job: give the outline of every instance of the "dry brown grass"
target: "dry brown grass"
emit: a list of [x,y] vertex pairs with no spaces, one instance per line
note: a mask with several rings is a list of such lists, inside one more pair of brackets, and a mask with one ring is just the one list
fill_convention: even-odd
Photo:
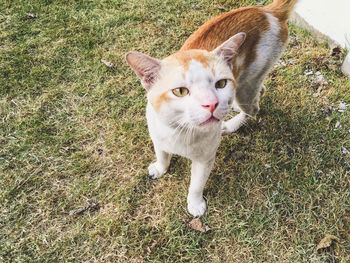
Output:
[[[293,37],[299,38],[295,45],[290,45],[282,58],[286,65],[274,68],[266,81],[268,90],[262,101],[261,110],[258,117],[237,133],[224,137],[219,149],[214,169],[206,187],[205,194],[208,201],[208,210],[202,220],[212,230],[204,234],[190,229],[184,221],[190,162],[180,157],[173,158],[168,174],[160,180],[150,181],[147,177],[147,166],[155,158],[145,122],[145,93],[137,79],[124,61],[124,54],[130,50],[137,50],[161,58],[177,50],[191,32],[210,17],[220,13],[219,5],[228,10],[234,7],[255,3],[254,1],[187,1],[182,0],[162,1],[115,1],[66,1],[58,3],[49,1],[5,1],[0,7],[0,132],[0,261],[7,262],[322,262],[350,262],[349,154],[343,153],[343,147],[349,150],[349,109],[343,113],[337,111],[338,102],[350,102],[350,81],[338,72],[341,59],[331,56],[327,47],[312,40],[306,32],[291,25]],[[91,198],[99,204],[100,209],[69,217],[69,212],[85,205]],[[305,77],[304,70],[320,71],[329,83],[321,89],[313,82],[314,76]],[[339,238],[330,248],[316,251],[317,244],[328,232]],[[323,113],[325,103],[333,105],[334,110],[327,114]],[[115,64],[112,70],[101,63],[102,58]],[[28,19],[26,12],[36,13],[36,19]],[[244,155],[240,158],[235,158],[237,150]],[[338,121],[342,127],[334,128]]]

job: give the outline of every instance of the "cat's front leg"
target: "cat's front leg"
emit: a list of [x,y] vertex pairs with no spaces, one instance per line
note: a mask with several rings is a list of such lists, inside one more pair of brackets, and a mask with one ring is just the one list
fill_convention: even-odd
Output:
[[203,197],[203,190],[208,178],[214,162],[214,158],[207,162],[203,162],[193,161],[191,167],[191,180],[187,200],[188,210],[190,214],[196,217],[202,216],[206,210],[206,202]]
[[222,122],[222,128],[221,126],[222,135],[224,135],[232,133],[236,131],[249,120],[249,116],[245,113],[242,110],[241,112],[229,120],[227,121]]
[[[255,116],[259,109],[259,103],[260,99],[263,95],[265,93],[266,89],[265,85],[262,84],[259,88],[255,90],[254,86],[253,86],[251,98],[246,98],[242,101],[244,102],[241,106],[246,109],[242,110],[238,103],[233,103],[233,108],[234,110],[239,112],[240,113],[235,116],[227,121],[222,122],[222,135],[224,135],[232,133],[236,131],[242,126],[246,124],[250,117]],[[258,93],[255,96],[254,93]],[[246,86],[248,86],[247,83]]]
[[172,155],[160,149],[155,145],[154,145],[157,161],[149,165],[148,169],[149,173],[149,178],[154,179],[160,178],[162,176],[166,173],[170,163],[171,156]]

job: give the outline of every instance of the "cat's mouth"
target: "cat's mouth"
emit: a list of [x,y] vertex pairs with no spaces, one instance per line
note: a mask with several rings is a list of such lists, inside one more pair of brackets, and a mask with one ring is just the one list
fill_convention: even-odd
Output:
[[218,119],[213,116],[210,117],[210,118],[200,124],[200,126],[206,125],[206,124],[214,122],[218,122],[220,120]]

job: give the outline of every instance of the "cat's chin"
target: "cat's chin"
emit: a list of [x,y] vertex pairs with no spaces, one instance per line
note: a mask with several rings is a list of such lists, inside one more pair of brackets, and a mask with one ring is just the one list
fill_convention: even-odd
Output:
[[207,132],[214,129],[218,127],[220,127],[220,120],[212,116],[207,120],[199,124],[197,127],[198,130],[203,132]]
[[205,126],[209,124],[217,124],[219,123],[219,119],[218,119],[213,116],[211,116],[211,117],[199,125],[200,126]]

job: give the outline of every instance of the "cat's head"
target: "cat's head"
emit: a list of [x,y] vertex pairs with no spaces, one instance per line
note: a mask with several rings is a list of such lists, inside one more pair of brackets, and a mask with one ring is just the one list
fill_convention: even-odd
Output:
[[126,60],[140,78],[143,86],[147,91],[147,96],[150,103],[158,117],[164,122],[173,127],[185,126],[198,129],[207,130],[219,125],[228,112],[235,96],[235,80],[232,71],[232,60],[236,56],[238,48],[241,46],[245,39],[245,33],[239,33],[226,41],[214,50],[209,52],[205,50],[194,50],[180,51],[162,60],[159,60],[137,52],[129,52],[126,56]]

